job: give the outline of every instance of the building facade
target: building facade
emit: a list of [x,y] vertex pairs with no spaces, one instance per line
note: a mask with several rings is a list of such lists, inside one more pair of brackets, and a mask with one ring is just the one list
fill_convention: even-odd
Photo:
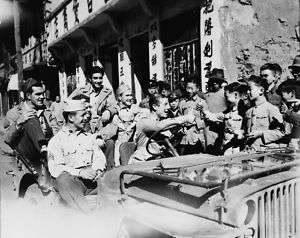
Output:
[[[276,61],[286,68],[299,49],[299,38],[297,38],[297,26],[299,26],[299,2],[295,0],[286,1],[280,0],[273,1],[245,0],[142,0],[72,0],[58,1],[53,0],[45,2],[45,18],[46,44],[54,59],[59,70],[59,86],[61,98],[65,98],[77,87],[84,85],[88,79],[89,71],[93,65],[102,65],[105,70],[105,84],[115,90],[122,81],[131,86],[137,101],[141,100],[145,94],[151,80],[166,80],[173,88],[185,81],[191,75],[198,75],[201,88],[205,91],[207,75],[213,67],[223,68],[229,82],[251,73],[255,73],[261,64],[268,61]],[[280,47],[281,51],[276,50],[275,44]],[[270,28],[274,31],[269,36]]]

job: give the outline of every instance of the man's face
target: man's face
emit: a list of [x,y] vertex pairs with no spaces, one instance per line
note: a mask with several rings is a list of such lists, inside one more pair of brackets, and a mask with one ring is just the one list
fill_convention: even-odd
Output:
[[300,68],[293,68],[291,72],[293,76],[295,79],[295,80],[299,80],[300,82]]
[[130,90],[126,90],[126,91],[122,93],[120,97],[120,101],[125,105],[129,107],[132,105],[133,101],[133,99],[132,94]]
[[269,86],[270,85],[273,83],[276,83],[278,80],[278,78],[276,74],[272,71],[268,69],[264,69],[266,70],[262,70],[260,73],[260,76],[265,79],[267,80]]
[[170,109],[170,106],[167,98],[163,97],[164,98],[160,98],[159,103],[159,105],[154,105],[153,107],[156,113],[159,118],[167,118],[167,114],[169,109]]
[[186,87],[186,91],[189,98],[190,98],[194,97],[197,93],[198,92],[198,88],[196,84],[194,83],[188,82],[190,83],[187,83]]
[[174,111],[178,109],[179,105],[179,99],[177,99],[170,101],[169,105],[170,103],[170,108]]
[[156,87],[152,87],[148,89],[149,94],[152,95],[158,94],[158,88]]
[[253,82],[249,82],[248,84],[249,88],[249,94],[250,100],[254,100],[263,95],[263,88],[257,85]]
[[237,105],[240,98],[239,94],[236,92],[230,92],[227,90],[225,90],[225,97],[227,104],[231,105],[235,104],[233,105]]
[[84,128],[87,118],[86,115],[86,110],[80,110],[82,111],[78,111],[73,114],[72,115],[71,117],[73,125],[78,129],[80,130]]
[[56,96],[55,100],[58,104],[60,101],[60,97],[58,96]]
[[95,89],[100,89],[102,88],[103,80],[103,74],[99,73],[95,73],[93,74],[92,75],[92,84]]
[[169,97],[169,96],[171,93],[171,91],[167,89],[163,89],[161,92],[161,95],[165,97]]
[[34,87],[33,85],[32,89],[32,93],[27,95],[28,98],[35,107],[39,108],[43,106],[44,106],[45,95],[45,91],[43,87]]
[[216,82],[210,81],[212,82],[208,82],[207,88],[209,92],[216,92],[220,90],[221,89],[221,85]]

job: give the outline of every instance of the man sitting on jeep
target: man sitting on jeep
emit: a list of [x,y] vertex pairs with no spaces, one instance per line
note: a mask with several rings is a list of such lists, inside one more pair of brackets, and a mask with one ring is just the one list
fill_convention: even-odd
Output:
[[[146,146],[149,139],[152,134],[172,125],[177,124],[189,123],[193,123],[195,119],[195,116],[191,114],[176,117],[172,118],[167,118],[169,107],[170,109],[168,98],[164,97],[161,95],[157,95],[154,97],[150,97],[149,101],[150,111],[148,115],[141,116],[141,119],[137,122],[136,127],[135,141],[137,148],[131,157],[129,163],[141,162],[149,159],[153,156],[147,150]],[[155,151],[159,152],[160,148],[159,148],[158,144],[151,143],[150,147],[151,151]]]
[[65,120],[65,124],[59,132],[49,141],[48,148],[48,165],[50,173],[55,179],[54,186],[58,191],[63,201],[68,205],[74,208],[79,209],[84,212],[89,212],[91,208],[85,195],[89,194],[95,190],[97,186],[96,179],[104,171],[106,164],[106,159],[100,147],[104,144],[103,140],[95,138],[97,137],[89,133],[84,130],[86,119],[86,105],[80,100],[70,100],[65,103],[63,114]]
[[32,78],[28,78],[23,85],[23,90],[25,97],[25,101],[16,106],[7,112],[3,127],[6,129],[6,135],[5,142],[11,147],[27,158],[34,167],[40,165],[41,161],[41,149],[47,142],[59,129],[56,119],[52,114],[50,110],[46,108],[44,104],[45,96],[45,90],[42,83]]

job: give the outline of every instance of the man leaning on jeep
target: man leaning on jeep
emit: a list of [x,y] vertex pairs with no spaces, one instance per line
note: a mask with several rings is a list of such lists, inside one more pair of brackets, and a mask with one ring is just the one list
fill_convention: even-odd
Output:
[[58,133],[49,141],[48,148],[48,165],[50,173],[55,179],[54,186],[58,191],[63,201],[68,205],[87,213],[91,208],[85,195],[91,194],[97,187],[96,179],[104,171],[106,164],[106,159],[100,147],[105,143],[101,140],[96,138],[96,136],[86,132],[84,129],[86,121],[86,108],[84,103],[79,100],[69,100],[64,104],[63,115],[66,123]]

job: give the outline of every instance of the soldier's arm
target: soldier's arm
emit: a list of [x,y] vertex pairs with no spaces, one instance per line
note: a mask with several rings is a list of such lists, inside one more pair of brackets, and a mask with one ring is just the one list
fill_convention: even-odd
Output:
[[48,160],[48,166],[50,174],[55,178],[57,178],[61,173],[66,172],[74,176],[79,176],[80,169],[76,169],[67,165],[64,158],[60,145],[59,140],[56,139],[58,138],[54,138],[49,141],[49,143],[47,148]]
[[106,101],[106,105],[104,113],[106,111],[109,111],[110,115],[110,119],[111,118],[116,114],[117,114],[118,110],[117,112],[117,102],[113,93],[112,93],[107,97]]
[[159,121],[157,121],[145,118],[141,120],[137,123],[137,127],[139,127],[145,132],[156,132],[162,129],[175,124],[182,124],[186,122],[191,122],[191,123],[195,120],[195,116],[191,115],[184,115],[186,116],[181,116],[173,118],[170,118]]
[[93,155],[92,168],[97,171],[98,170],[104,171],[106,167],[106,159],[104,154],[99,146],[98,146],[96,141],[94,141],[93,144],[93,150],[94,154]]
[[15,148],[17,145],[19,141],[19,140],[23,134],[23,128],[21,124],[20,124],[18,120],[20,118],[20,114],[15,110],[13,109],[9,111],[8,112],[5,118],[5,122],[4,126],[5,132],[5,136],[4,140],[10,147]]
[[284,136],[284,132],[283,117],[278,108],[274,106],[275,107],[270,108],[269,116],[270,120],[270,129],[262,132],[262,141],[266,144],[273,142],[278,140]]

